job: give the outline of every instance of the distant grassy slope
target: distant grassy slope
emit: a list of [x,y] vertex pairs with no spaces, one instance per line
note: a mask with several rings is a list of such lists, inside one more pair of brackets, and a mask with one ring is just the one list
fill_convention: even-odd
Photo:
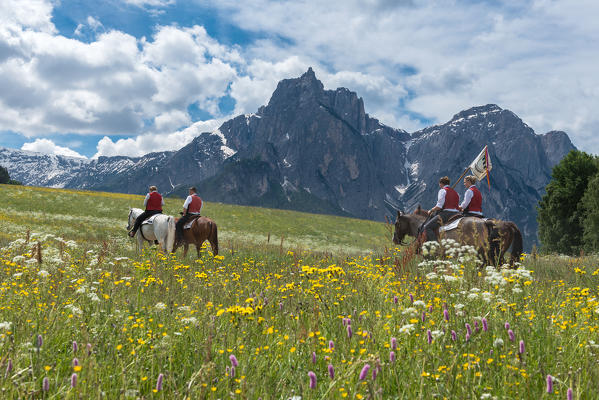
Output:
[[[279,247],[283,236],[283,247],[351,254],[380,250],[391,245],[391,236],[384,224],[371,221],[279,210],[214,203],[204,203],[203,214],[215,220],[219,228],[219,240],[223,248],[235,248],[251,245],[266,245],[270,233],[270,245]],[[2,203],[0,210],[0,240],[5,241],[12,240],[15,235],[28,230],[59,234],[68,239],[95,241],[112,240],[124,245],[133,242],[127,239],[125,229],[129,207],[143,207],[143,196],[98,192],[5,185],[0,185],[0,196]],[[183,199],[165,199],[165,213],[178,216]]]

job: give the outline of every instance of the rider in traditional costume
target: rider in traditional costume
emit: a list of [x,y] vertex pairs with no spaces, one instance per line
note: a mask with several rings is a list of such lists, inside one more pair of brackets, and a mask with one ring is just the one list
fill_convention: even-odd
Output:
[[162,207],[164,204],[163,198],[160,193],[157,192],[157,186],[150,186],[149,191],[144,200],[145,211],[137,217],[133,229],[129,233],[129,237],[134,237],[137,231],[143,222],[145,220],[151,216],[157,214],[162,213]]
[[422,226],[426,234],[426,241],[433,241],[437,240],[435,232],[438,228],[449,220],[453,216],[459,213],[459,195],[454,189],[449,186],[451,180],[447,176],[440,178],[439,183],[440,189],[438,193],[438,200],[436,205],[428,212],[431,216],[438,211],[438,213]]
[[476,217],[483,218],[482,207],[482,196],[480,192],[475,185],[476,183],[476,177],[472,175],[469,175],[464,178],[464,186],[466,187],[466,191],[464,195],[464,199],[459,207],[462,211],[464,216],[469,217]]
[[183,226],[191,219],[195,216],[199,216],[202,208],[203,203],[201,198],[197,195],[197,191],[195,187],[189,187],[189,194],[184,203],[183,208],[182,217],[177,221],[176,226],[176,241],[181,244],[183,237]]

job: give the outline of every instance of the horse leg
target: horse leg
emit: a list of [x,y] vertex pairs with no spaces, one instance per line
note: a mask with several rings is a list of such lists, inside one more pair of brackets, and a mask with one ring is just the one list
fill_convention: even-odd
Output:
[[186,257],[188,250],[189,246],[187,242],[186,241],[184,245],[183,258],[187,258]]
[[136,246],[136,250],[137,254],[139,254],[143,248],[143,238],[141,235],[141,228],[142,230],[141,226],[136,235],[137,242]]
[[212,251],[214,255],[218,255],[218,245],[214,243],[215,242],[211,239],[209,239],[209,240],[211,247]]

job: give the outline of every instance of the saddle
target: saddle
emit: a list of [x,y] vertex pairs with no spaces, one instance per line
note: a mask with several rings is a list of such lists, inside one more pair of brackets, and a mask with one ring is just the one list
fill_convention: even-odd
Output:
[[189,221],[185,223],[185,224],[183,227],[184,230],[190,229],[193,224],[197,218],[198,218],[202,215],[197,214],[199,215],[193,215],[191,216]]
[[154,221],[154,220],[158,215],[162,215],[160,214],[155,214],[151,216],[143,221],[141,225],[152,225]]
[[452,230],[457,228],[458,227],[460,222],[463,217],[461,214],[459,214],[449,219],[449,221],[439,228],[439,231],[443,232]]

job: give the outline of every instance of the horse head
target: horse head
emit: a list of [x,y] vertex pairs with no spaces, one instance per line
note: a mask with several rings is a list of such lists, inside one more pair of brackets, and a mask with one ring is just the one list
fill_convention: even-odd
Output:
[[413,214],[422,216],[427,217],[429,216],[429,212],[426,210],[422,209],[421,205],[419,204],[413,213]]
[[404,245],[407,244],[403,242],[404,237],[409,233],[409,222],[405,214],[403,214],[401,210],[397,210],[397,218],[394,225],[393,243],[398,244]]

